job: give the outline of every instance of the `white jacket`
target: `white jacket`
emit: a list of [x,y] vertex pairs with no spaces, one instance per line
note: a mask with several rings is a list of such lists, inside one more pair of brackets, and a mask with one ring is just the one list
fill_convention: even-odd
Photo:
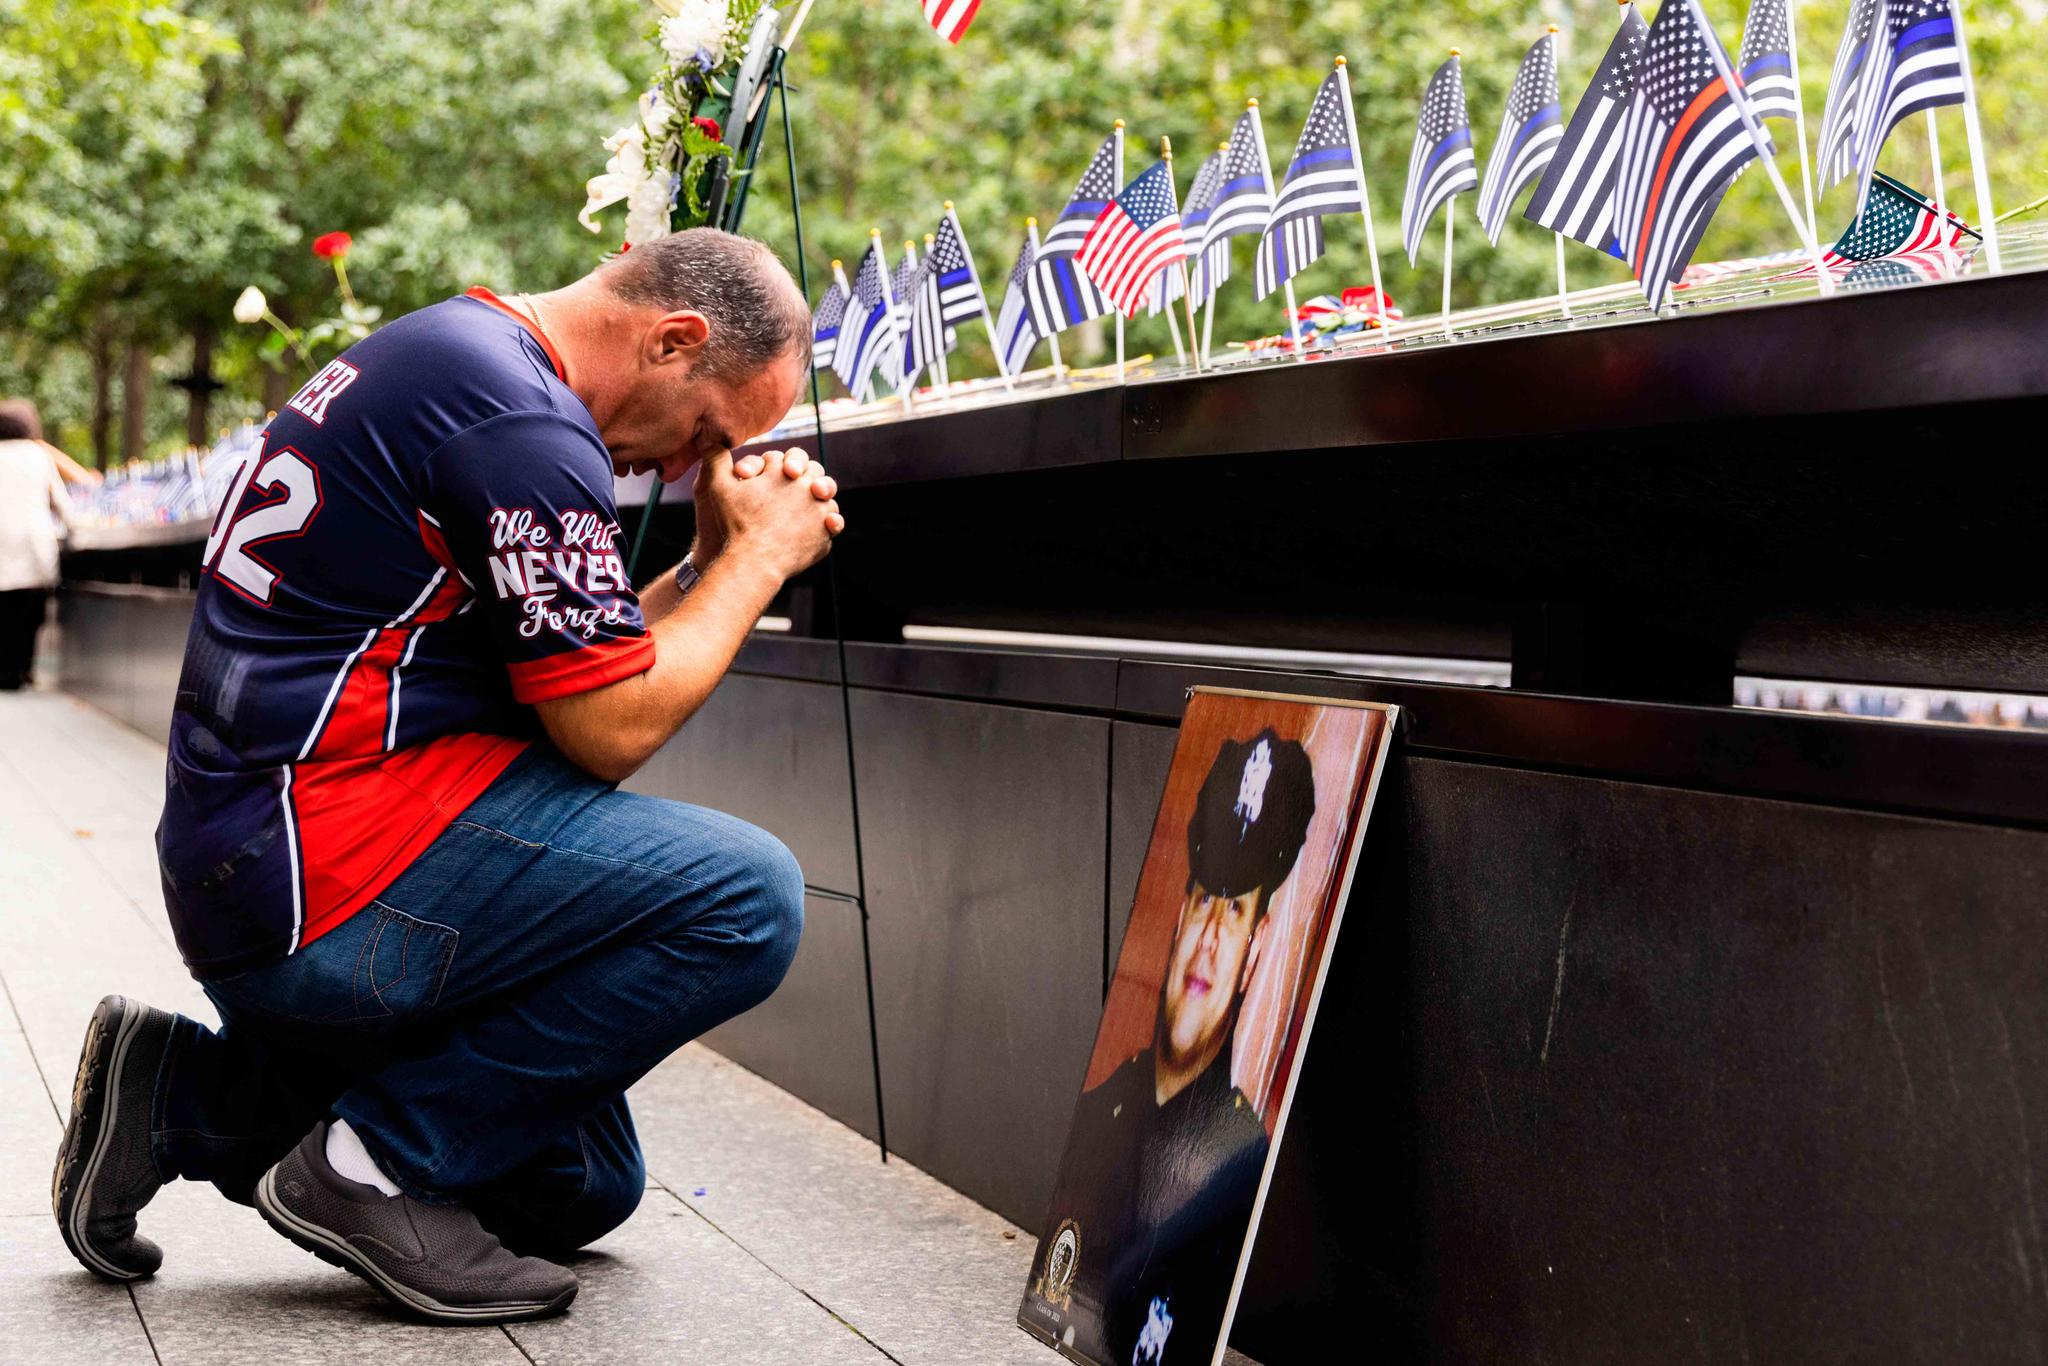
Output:
[[0,440],[0,591],[54,587],[58,581],[58,526],[73,523],[72,509],[51,456],[40,444],[27,440]]

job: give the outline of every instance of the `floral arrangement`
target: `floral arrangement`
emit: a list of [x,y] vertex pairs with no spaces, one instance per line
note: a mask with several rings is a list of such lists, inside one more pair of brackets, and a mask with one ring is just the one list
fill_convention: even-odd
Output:
[[594,213],[622,201],[628,206],[624,238],[627,247],[709,221],[705,190],[713,160],[735,155],[725,140],[724,126],[733,122],[730,102],[752,26],[765,0],[652,0],[662,15],[652,36],[663,60],[649,89],[640,97],[636,118],[606,138],[603,145],[609,156],[604,172],[587,182],[587,200],[578,220],[593,233],[602,231]]
[[268,323],[273,332],[263,346],[264,359],[276,367],[288,350],[304,368],[312,369],[317,351],[330,347],[340,350],[369,335],[381,316],[381,308],[360,302],[348,281],[345,260],[352,246],[352,235],[341,230],[318,235],[311,244],[312,255],[328,262],[334,271],[340,302],[338,315],[317,320],[303,329],[292,328],[271,310],[266,297],[256,285],[247,286],[234,302],[232,313],[238,324]]

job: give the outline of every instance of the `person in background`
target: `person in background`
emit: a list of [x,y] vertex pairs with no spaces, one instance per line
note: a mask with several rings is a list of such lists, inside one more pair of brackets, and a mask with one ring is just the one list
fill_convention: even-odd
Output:
[[0,402],[0,691],[17,691],[30,683],[37,635],[46,615],[49,593],[57,582],[59,528],[71,525],[72,509],[52,455],[54,449],[43,442],[39,414],[31,401],[17,399]]

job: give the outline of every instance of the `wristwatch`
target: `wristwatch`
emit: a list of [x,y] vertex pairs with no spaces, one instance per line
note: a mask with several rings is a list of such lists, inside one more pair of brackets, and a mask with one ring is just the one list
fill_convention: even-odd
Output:
[[693,564],[691,556],[686,555],[675,571],[675,582],[680,594],[687,595],[701,578],[701,574]]

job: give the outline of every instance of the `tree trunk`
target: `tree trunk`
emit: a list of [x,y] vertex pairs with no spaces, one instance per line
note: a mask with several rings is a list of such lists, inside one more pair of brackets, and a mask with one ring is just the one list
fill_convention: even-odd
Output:
[[295,372],[291,370],[269,369],[264,373],[262,398],[266,416],[273,415],[282,408],[294,391]]
[[211,367],[211,360],[214,341],[214,329],[210,322],[202,321],[194,325],[187,428],[188,441],[192,446],[204,447],[210,444],[208,416],[214,383]]
[[106,319],[102,316],[95,321],[91,336],[90,353],[92,396],[90,439],[93,463],[98,469],[105,470],[109,464],[112,390],[112,335]]
[[151,386],[153,382],[149,353],[140,342],[132,339],[127,343],[123,387],[123,417],[121,455],[123,463],[140,459],[145,445],[147,428],[147,413]]

